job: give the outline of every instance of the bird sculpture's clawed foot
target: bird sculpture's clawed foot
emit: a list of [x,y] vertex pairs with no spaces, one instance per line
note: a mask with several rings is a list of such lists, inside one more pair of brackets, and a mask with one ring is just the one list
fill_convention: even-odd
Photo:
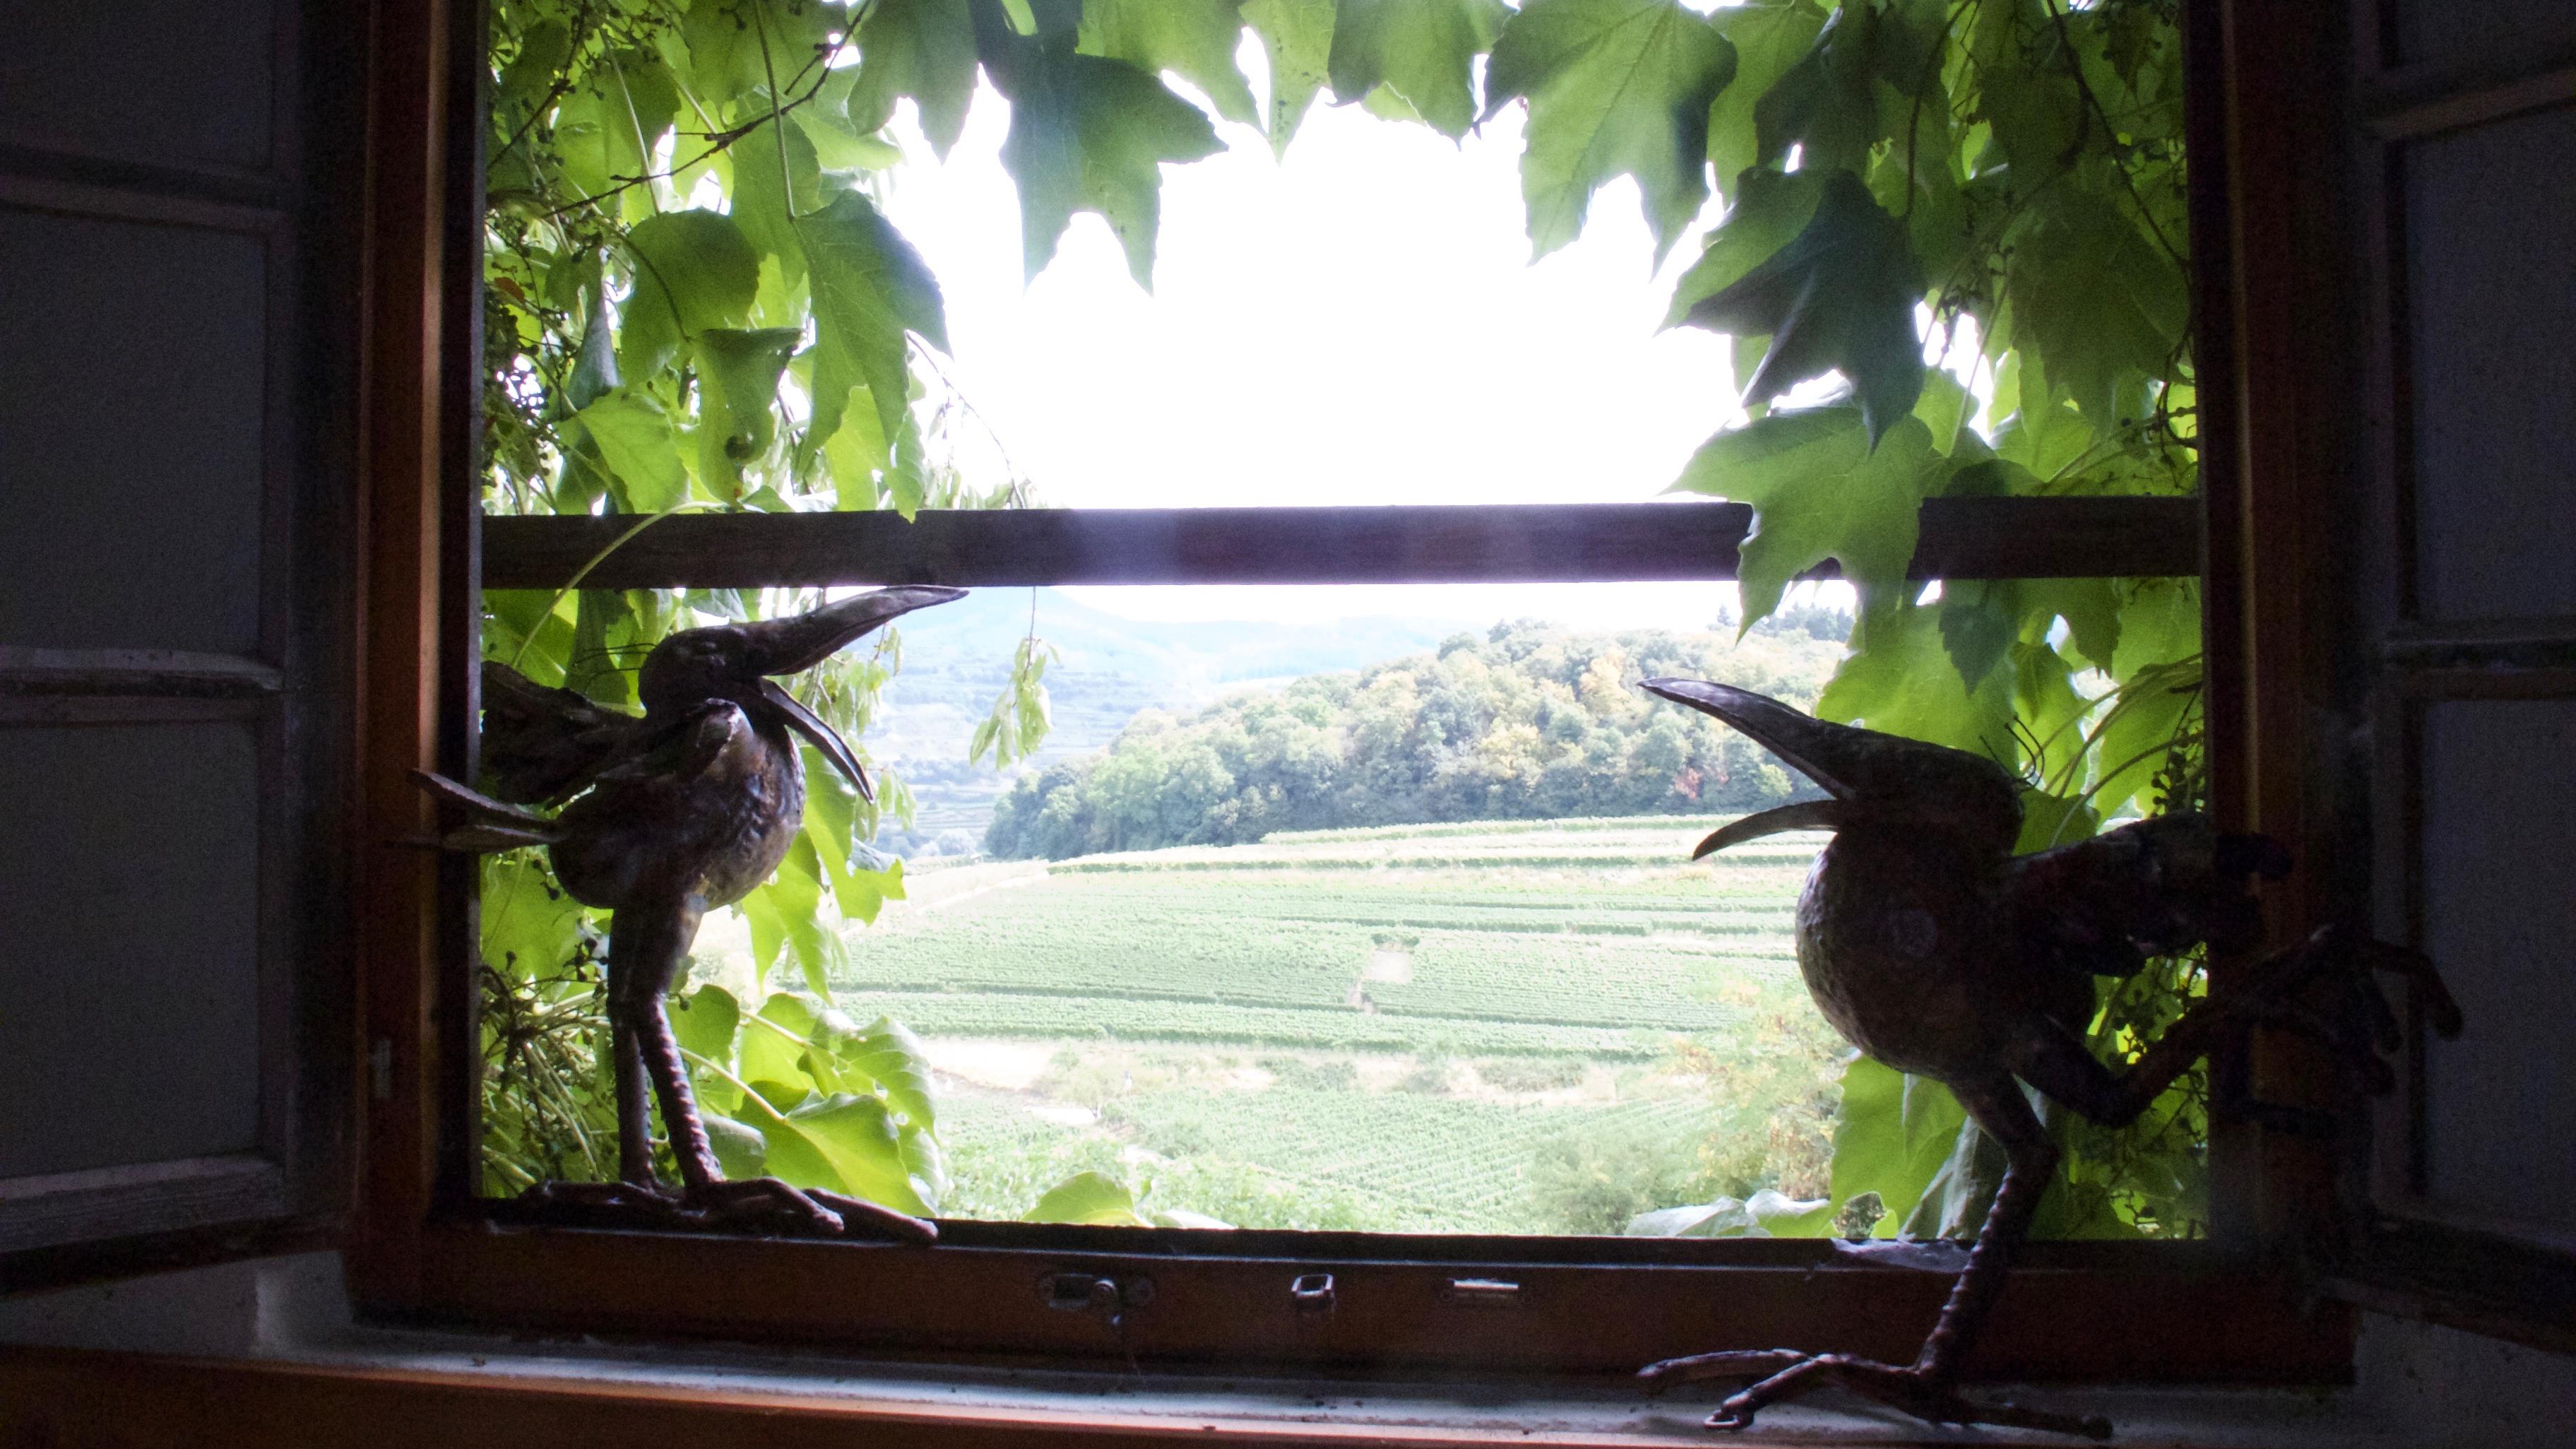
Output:
[[[2351,1096],[2381,1095],[2393,1090],[2397,1080],[2385,1057],[2398,1051],[2404,1040],[2400,1024],[2374,979],[2382,974],[2397,978],[2409,988],[2425,1023],[2440,1037],[2455,1038],[2463,1026],[2460,1009],[2431,961],[2418,952],[2376,941],[2357,931],[2332,926],[2259,964],[2247,986],[2247,1021],[2307,1038],[2325,1049]],[[2309,1132],[2329,1131],[2331,1127],[2297,1126],[2302,1116],[2331,1120],[2331,1114],[2253,1101],[2229,1104],[2243,1113]]]
[[804,1237],[874,1237],[925,1245],[937,1241],[937,1225],[876,1204],[839,1194],[798,1188],[773,1177],[735,1181],[713,1180],[683,1191],[624,1182],[597,1183],[553,1182],[537,1184],[522,1195],[520,1202],[539,1209],[563,1209],[570,1224],[700,1231],[736,1231]]
[[1987,1424],[2107,1440],[2112,1430],[2107,1418],[2053,1413],[2005,1402],[1981,1403],[1962,1397],[1952,1386],[1919,1367],[1899,1367],[1846,1354],[1807,1354],[1787,1349],[1721,1352],[1661,1361],[1640,1371],[1639,1377],[1650,1394],[1676,1385],[1705,1379],[1759,1377],[1755,1383],[1726,1399],[1706,1423],[1714,1429],[1747,1429],[1760,1409],[1829,1386],[1841,1387],[1930,1423],[1966,1425]]

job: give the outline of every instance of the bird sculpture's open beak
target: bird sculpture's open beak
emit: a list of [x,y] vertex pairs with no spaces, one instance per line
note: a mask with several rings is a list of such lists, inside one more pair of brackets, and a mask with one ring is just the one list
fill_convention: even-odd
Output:
[[1697,678],[1648,678],[1645,691],[1723,719],[1835,798],[1788,804],[1737,820],[1703,841],[1690,860],[1782,830],[1842,830],[1865,817],[1935,824],[2008,852],[2022,824],[2022,781],[2004,766],[1964,750],[1818,719],[1762,694]]
[[1766,696],[1712,682],[1672,678],[1643,680],[1642,687],[1652,693],[1699,710],[1737,729],[1834,796],[1831,800],[1798,802],[1745,816],[1706,837],[1693,852],[1693,861],[1758,837],[1799,829],[1838,829],[1850,818],[1846,803],[1856,794],[1836,768],[1851,746],[1835,736],[1869,733],[1817,720]]
[[[906,612],[963,597],[965,590],[936,586],[904,586],[858,594],[801,615],[739,626],[753,670],[763,676],[791,675],[813,667],[846,646]],[[759,685],[762,696],[833,765],[852,780],[862,797],[873,801],[873,788],[849,745],[832,728],[793,697],[775,678],[764,677]]]
[[1702,842],[1693,859],[1754,838],[1795,829],[1841,829],[1868,815],[1929,821],[1973,831],[1977,838],[2000,837],[2008,848],[2020,822],[2020,781],[1991,760],[1946,746],[1819,720],[1761,694],[1707,681],[1661,678],[1641,682],[1646,691],[1702,711],[1737,729],[1833,796],[1831,800],[1794,803],[1735,820]]

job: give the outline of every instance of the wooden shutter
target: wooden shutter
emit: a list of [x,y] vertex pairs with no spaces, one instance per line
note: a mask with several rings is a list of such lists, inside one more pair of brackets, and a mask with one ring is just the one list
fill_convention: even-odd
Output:
[[0,476],[0,942],[0,1289],[101,1269],[189,1262],[311,1238],[334,1210],[348,1020],[322,973],[337,951],[350,582],[345,552],[350,309],[344,196],[359,85],[323,57],[358,47],[289,0],[149,0],[132,6],[26,0],[0,9]]
[[2462,6],[2430,0],[2356,4],[2354,82],[2334,160],[2351,162],[2346,255],[2317,258],[2322,270],[2347,262],[2362,304],[2358,395],[2352,547],[2337,619],[2335,710],[2319,718],[2346,736],[2356,800],[2351,836],[2366,857],[2367,903],[2381,936],[2417,943],[2439,962],[2469,1018],[2457,1042],[2415,1034],[2404,1093],[2381,1117],[2371,1194],[2379,1220],[2330,1281],[2362,1305],[2550,1346],[2576,1346],[2576,998],[2576,347],[2576,9],[2554,0]]

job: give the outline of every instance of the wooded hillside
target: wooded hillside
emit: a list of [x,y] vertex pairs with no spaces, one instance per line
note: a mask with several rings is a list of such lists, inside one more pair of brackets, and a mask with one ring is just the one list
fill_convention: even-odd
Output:
[[1742,639],[1698,630],[1571,635],[1529,620],[1496,625],[1483,640],[1462,632],[1431,653],[1396,659],[1360,671],[1317,675],[1216,705],[1183,720],[1153,709],[1139,714],[1106,751],[1023,778],[999,803],[984,843],[994,857],[1060,859],[1092,852],[1251,842],[1270,832],[1448,821],[1754,810],[1792,798],[1793,779],[1741,736],[1698,714],[1661,703],[1635,689],[1638,679],[1672,674],[1728,682],[1810,708],[1839,657],[1848,615],[1791,609]]

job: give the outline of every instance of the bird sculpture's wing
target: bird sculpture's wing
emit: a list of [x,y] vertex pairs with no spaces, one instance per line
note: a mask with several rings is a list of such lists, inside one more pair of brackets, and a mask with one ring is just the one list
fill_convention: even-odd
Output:
[[[558,818],[564,837],[551,851],[552,866],[566,889],[586,904],[617,910],[659,902],[708,885],[707,876],[745,836],[761,804],[744,786],[744,762],[757,755],[757,731],[741,709],[729,701],[711,700],[648,732],[593,778],[593,788],[567,805]],[[726,904],[735,896],[728,894],[708,904]]]
[[2004,887],[2013,936],[2034,966],[2073,976],[2127,976],[2152,956],[2168,955],[2206,943],[2228,951],[2257,944],[2262,925],[2251,887],[2253,878],[2278,879],[2289,864],[2278,846],[2263,837],[2222,833],[2196,814],[2175,814],[2133,822],[2076,844],[2015,858],[2008,863]]
[[506,664],[486,660],[482,674],[483,717],[481,746],[484,784],[494,798],[513,803],[560,802],[587,787],[636,743],[645,728],[642,720],[598,705],[574,690],[539,685]]
[[652,782],[690,790],[711,771],[738,735],[750,735],[753,726],[740,708],[729,701],[711,699],[690,710],[667,727],[637,732],[622,753],[595,774],[596,783],[613,786]]

